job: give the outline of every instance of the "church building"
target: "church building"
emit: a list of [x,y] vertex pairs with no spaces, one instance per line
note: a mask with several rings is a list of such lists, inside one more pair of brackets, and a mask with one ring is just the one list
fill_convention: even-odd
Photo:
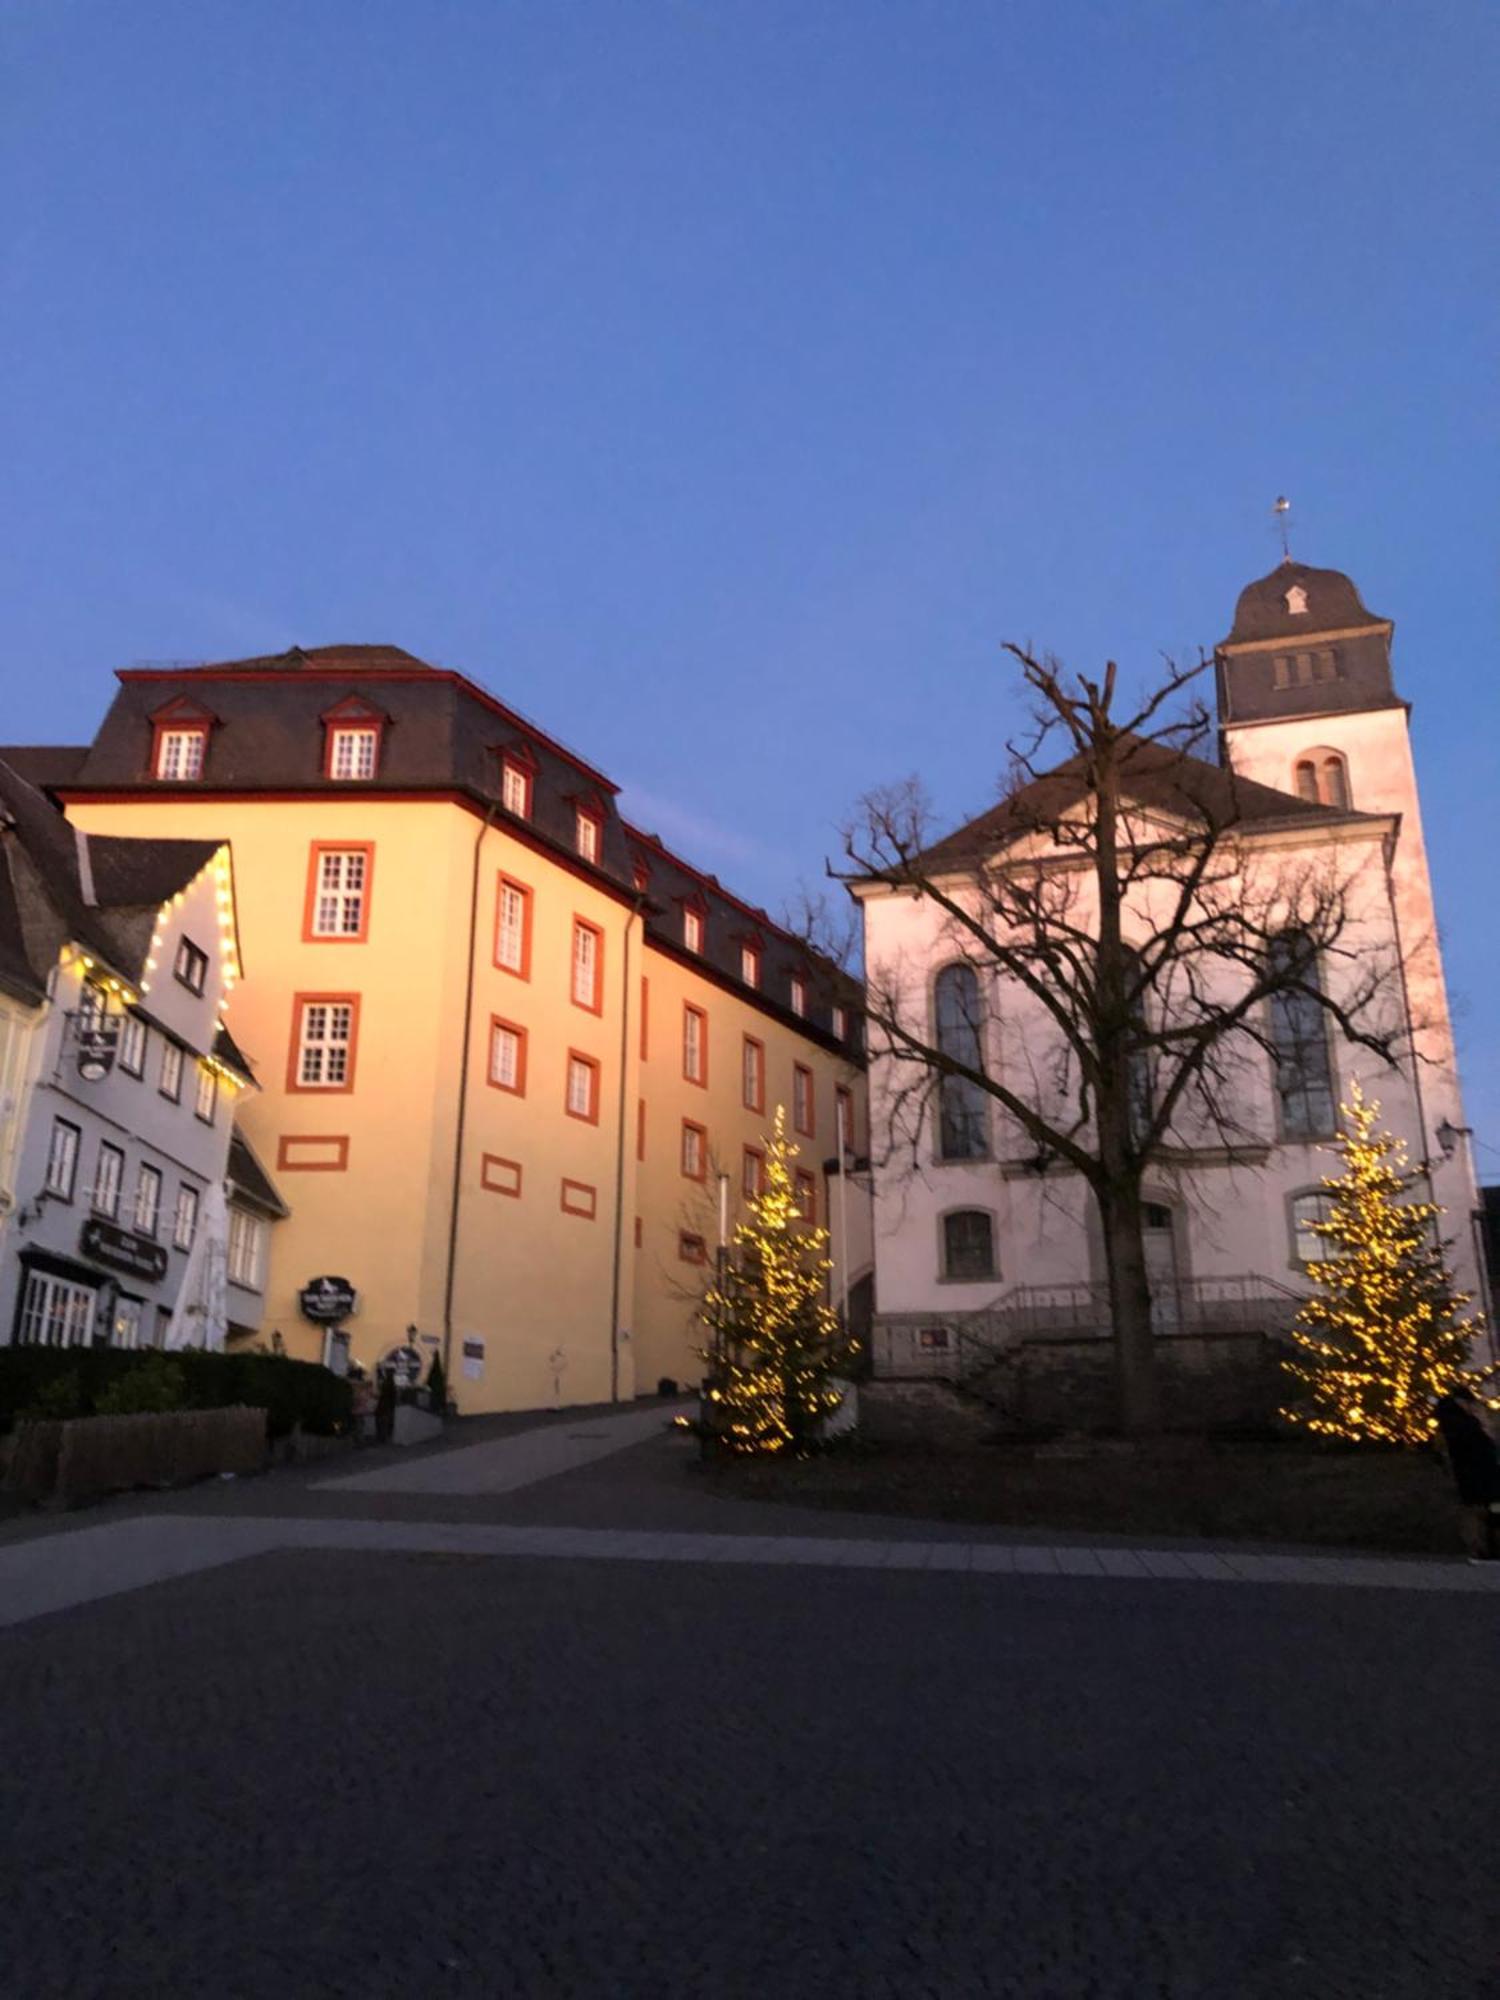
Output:
[[[1360,1027],[1394,1051],[1390,1062],[1318,1005],[1260,1005],[1233,1058],[1235,1072],[1212,1116],[1186,1098],[1146,1168],[1145,1249],[1157,1333],[1226,1347],[1282,1332],[1308,1288],[1307,1263],[1321,1248],[1309,1225],[1324,1213],[1339,1103],[1357,1077],[1420,1172],[1419,1192],[1442,1205],[1456,1282],[1488,1309],[1477,1225],[1479,1204],[1456,1063],[1405,703],[1392,680],[1392,621],[1370,613],[1347,575],[1288,560],[1241,592],[1230,632],[1215,651],[1218,756],[1184,756],[1169,769],[1145,753],[1123,775],[1133,839],[1192,837],[1191,824],[1212,825],[1249,898],[1254,884],[1337,886],[1343,920],[1339,945],[1314,972],[1332,995],[1362,993]],[[877,1372],[966,1378],[1028,1342],[1104,1340],[1110,1324],[1103,1238],[1091,1190],[1075,1166],[1044,1153],[1014,1114],[976,1084],[953,1078],[927,1089],[910,1132],[897,1129],[914,1102],[910,1068],[871,1022]],[[983,908],[986,871],[1014,866],[1078,867],[1077,856],[1040,852],[1024,792],[925,850],[912,874],[942,894],[873,873],[853,886],[863,912],[866,980],[886,993],[914,1039],[951,1053],[1038,1104],[1058,1082],[1046,1009],[994,971],[952,910]],[[1143,890],[1124,909],[1125,940],[1145,951],[1164,919]]]

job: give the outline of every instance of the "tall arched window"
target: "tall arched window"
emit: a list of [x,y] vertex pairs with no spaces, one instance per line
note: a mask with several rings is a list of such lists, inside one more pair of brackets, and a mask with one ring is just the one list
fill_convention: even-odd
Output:
[[[945,967],[937,976],[934,989],[936,1044],[940,1052],[978,1072],[983,1066],[979,980],[973,968],[962,963]],[[939,1079],[939,1156],[945,1160],[980,1159],[987,1153],[984,1091],[969,1078],[949,1075]]]
[[1330,1136],[1335,1126],[1332,1078],[1325,1010],[1319,998],[1320,977],[1316,951],[1304,932],[1287,932],[1272,941],[1270,972],[1278,987],[1270,997],[1270,1023],[1281,1136],[1292,1140]]
[[1309,758],[1298,761],[1295,767],[1295,785],[1297,797],[1305,801],[1315,803],[1319,802],[1318,778],[1315,764]]
[[943,1219],[943,1276],[949,1280],[970,1281],[989,1279],[995,1276],[993,1216],[986,1210],[962,1210],[949,1213]]
[[1320,792],[1324,803],[1342,809],[1348,809],[1349,795],[1346,766],[1343,757],[1335,753],[1329,753],[1322,761],[1320,776]]

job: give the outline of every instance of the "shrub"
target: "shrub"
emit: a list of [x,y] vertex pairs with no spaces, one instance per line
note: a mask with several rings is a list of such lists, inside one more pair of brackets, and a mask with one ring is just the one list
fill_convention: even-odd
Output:
[[143,1358],[140,1365],[122,1374],[96,1396],[94,1408],[97,1416],[120,1416],[164,1413],[183,1410],[186,1402],[186,1383],[182,1366],[163,1352],[149,1352]]
[[173,1351],[169,1358],[156,1350],[88,1349],[13,1345],[0,1348],[0,1432],[8,1431],[20,1414],[67,1418],[96,1414],[114,1386],[143,1369],[160,1368],[164,1362],[181,1375],[182,1395],[178,1407],[197,1410],[244,1406],[266,1409],[270,1437],[286,1436],[296,1427],[317,1435],[335,1435],[349,1428],[352,1403],[351,1383],[318,1364],[270,1354]]
[[446,1380],[440,1355],[434,1354],[429,1372],[427,1384],[431,1408],[440,1418],[446,1416],[447,1396]]

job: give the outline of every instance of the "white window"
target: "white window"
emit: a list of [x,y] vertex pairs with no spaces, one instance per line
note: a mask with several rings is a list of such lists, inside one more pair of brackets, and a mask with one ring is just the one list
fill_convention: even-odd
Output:
[[118,1214],[124,1171],[124,1154],[121,1149],[107,1142],[101,1142],[98,1155],[91,1205],[97,1214],[112,1219]]
[[199,1205],[198,1191],[186,1184],[180,1184],[177,1195],[173,1229],[173,1242],[175,1247],[185,1251],[190,1249],[196,1229]]
[[576,844],[578,854],[588,862],[595,863],[599,858],[600,828],[598,819],[591,813],[579,809],[575,816]]
[[742,1102],[746,1108],[758,1112],[764,1110],[764,1047],[759,1041],[746,1036],[743,1043],[742,1062]]
[[45,1178],[46,1191],[68,1201],[73,1200],[81,1128],[59,1117],[53,1121]]
[[685,947],[690,951],[697,953],[701,952],[703,947],[703,916],[697,909],[685,908],[683,915],[683,936]]
[[348,1086],[351,1075],[355,1011],[353,1001],[304,1001],[300,1007],[298,1041],[297,1074],[299,1087],[340,1089]]
[[137,1077],[142,1076],[144,1071],[147,1034],[146,1024],[137,1015],[126,1015],[121,1032],[119,1061],[122,1068],[128,1073]]
[[1291,1203],[1293,1261],[1305,1265],[1313,1261],[1323,1261],[1335,1254],[1336,1247],[1312,1226],[1328,1220],[1333,1210],[1332,1197],[1320,1191],[1296,1196]]
[[523,1030],[496,1021],[492,1026],[490,1069],[490,1081],[499,1088],[520,1094],[524,1087],[524,1055],[525,1043]]
[[183,1051],[179,1044],[172,1042],[164,1042],[162,1056],[159,1087],[161,1094],[175,1102],[180,1102],[183,1065]]
[[525,819],[530,817],[531,805],[531,778],[529,772],[517,762],[507,758],[502,764],[502,783],[501,794],[503,808],[517,817]]
[[569,1116],[593,1121],[597,1121],[598,1066],[588,1058],[570,1054],[567,1071],[566,1106]]
[[195,1115],[204,1122],[211,1124],[215,1116],[217,1096],[217,1080],[213,1071],[204,1064],[200,1064],[197,1070],[195,1104]]
[[318,853],[312,915],[311,933],[313,937],[346,939],[362,937],[365,926],[365,905],[369,866],[369,851],[365,848],[323,849]]
[[706,1017],[702,1010],[685,1002],[683,1033],[683,1075],[686,1080],[700,1085],[706,1082],[706,1056],[707,1026]]
[[501,968],[523,976],[527,969],[527,936],[530,895],[522,887],[502,877],[500,882],[497,905],[496,962]]
[[134,1227],[138,1233],[150,1237],[155,1237],[158,1224],[163,1176],[160,1171],[143,1163],[139,1170],[134,1203]]
[[814,1132],[814,1089],[812,1072],[801,1065],[796,1065],[793,1072],[793,1128],[800,1134],[811,1137]]
[[158,739],[156,775],[159,780],[186,781],[197,779],[203,770],[207,731],[200,727],[183,729],[164,729]]
[[28,1277],[21,1310],[17,1338],[22,1343],[55,1346],[85,1346],[92,1342],[97,1296],[93,1289],[38,1272],[31,1272]]
[[261,1219],[238,1207],[232,1207],[229,1214],[228,1250],[227,1259],[229,1277],[232,1282],[254,1289],[259,1289],[264,1225]]
[[701,1127],[685,1121],[682,1128],[681,1155],[681,1171],[684,1176],[698,1180],[705,1179],[705,1133]]
[[174,977],[190,991],[196,995],[203,995],[209,962],[208,955],[197,945],[185,937],[179,940],[174,963]]
[[378,732],[375,727],[366,725],[355,727],[336,727],[332,730],[329,760],[329,775],[336,780],[367,780],[375,775]]
[[743,983],[753,988],[758,987],[760,978],[760,952],[752,946],[743,946],[741,950],[741,975]]
[[575,920],[573,932],[572,979],[571,994],[575,1004],[595,1011],[599,1011],[599,958],[600,934],[594,927],[580,920]]
[[134,1349],[139,1343],[143,1305],[143,1301],[123,1295],[118,1298],[115,1309],[111,1344],[119,1348]]
[[806,981],[803,975],[795,973],[791,976],[790,987],[790,1003],[792,1012],[799,1017],[805,1016],[807,1008],[807,990]]

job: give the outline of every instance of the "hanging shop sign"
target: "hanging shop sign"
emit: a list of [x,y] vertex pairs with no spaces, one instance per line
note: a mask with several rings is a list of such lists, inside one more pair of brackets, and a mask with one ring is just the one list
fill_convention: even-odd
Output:
[[389,1351],[377,1364],[377,1373],[393,1375],[398,1387],[415,1386],[421,1381],[425,1365],[424,1357],[419,1348],[405,1343]]
[[303,1316],[318,1324],[331,1325],[354,1315],[357,1307],[359,1293],[345,1277],[325,1275],[313,1278],[299,1293],[299,1306]]
[[78,1044],[77,1068],[81,1079],[87,1082],[101,1081],[109,1074],[115,1063],[120,1034],[121,1016],[98,1018],[88,1025],[80,1025],[77,1036]]
[[167,1273],[168,1259],[165,1247],[152,1239],[122,1228],[102,1218],[92,1218],[84,1223],[79,1240],[82,1254],[107,1267],[153,1283],[159,1282]]

